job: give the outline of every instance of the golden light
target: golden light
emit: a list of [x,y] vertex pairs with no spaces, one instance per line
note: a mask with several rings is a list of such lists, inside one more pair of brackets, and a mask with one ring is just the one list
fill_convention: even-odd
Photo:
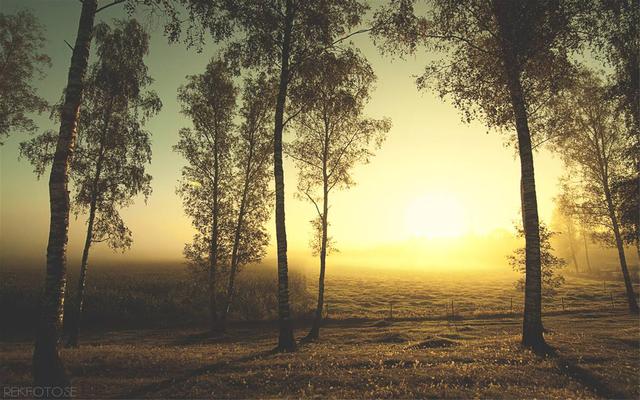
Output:
[[427,238],[447,238],[458,237],[464,235],[468,229],[465,216],[465,210],[461,203],[456,196],[448,193],[428,193],[415,199],[407,206],[405,214],[405,228],[409,236]]

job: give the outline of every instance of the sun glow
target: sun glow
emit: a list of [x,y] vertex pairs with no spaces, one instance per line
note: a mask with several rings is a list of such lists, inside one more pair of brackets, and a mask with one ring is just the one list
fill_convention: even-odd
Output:
[[468,231],[465,215],[465,210],[461,203],[455,196],[448,193],[430,193],[421,196],[415,199],[407,206],[405,216],[405,228],[409,236],[425,238],[450,238],[462,236]]

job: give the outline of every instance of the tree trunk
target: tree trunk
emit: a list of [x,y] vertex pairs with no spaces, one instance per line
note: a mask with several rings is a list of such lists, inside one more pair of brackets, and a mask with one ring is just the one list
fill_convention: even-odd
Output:
[[69,382],[59,355],[59,342],[63,316],[66,281],[66,251],[70,205],[68,189],[68,169],[73,156],[80,103],[82,95],[84,76],[86,72],[97,4],[97,0],[83,0],[76,40],[72,55],[64,101],[61,111],[61,122],[49,182],[50,208],[50,226],[47,250],[47,260],[46,275],[37,328],[33,357],[33,378],[37,386],[66,386]]
[[93,228],[95,217],[95,201],[92,201],[92,205],[91,205],[85,241],[82,257],[79,281],[78,282],[78,290],[71,314],[70,324],[67,330],[68,334],[67,343],[66,342],[67,347],[78,347],[79,328],[81,316],[83,308],[84,292],[86,281],[86,275],[88,263],[89,250],[92,242],[93,234]]
[[243,228],[249,189],[250,184],[251,170],[253,159],[254,142],[252,141],[256,138],[252,134],[247,163],[246,165],[242,195],[238,215],[234,237],[230,272],[226,297],[224,306],[222,310],[221,321],[221,328],[224,332],[226,329],[226,320],[233,299],[235,288],[235,279],[239,263],[239,258],[238,254],[240,243],[241,233]]
[[88,266],[88,259],[90,247],[93,239],[93,230],[97,205],[98,187],[104,156],[104,145],[101,143],[100,154],[96,166],[96,173],[92,184],[93,190],[89,213],[86,236],[82,256],[79,280],[78,283],[78,290],[75,303],[71,312],[72,316],[67,330],[68,336],[66,345],[69,347],[78,347],[79,328],[82,315],[84,298],[84,293],[86,282],[86,274]]
[[586,232],[582,231],[581,233],[583,238],[585,254],[586,262],[588,271],[591,272],[592,270],[592,268],[590,262],[589,254],[587,237],[586,236]]
[[221,329],[218,318],[216,297],[217,275],[218,247],[218,242],[219,202],[219,165],[218,142],[218,131],[214,132],[214,171],[213,194],[212,221],[211,242],[209,258],[208,290],[209,300],[209,330],[211,334],[219,333]]
[[319,338],[319,332],[322,321],[322,311],[324,307],[325,272],[326,268],[327,241],[328,233],[328,185],[325,178],[323,197],[323,215],[321,216],[322,220],[322,231],[320,255],[320,269],[317,306],[311,330],[307,336],[307,339],[311,340],[315,340]]
[[608,181],[605,179],[603,183],[603,187],[608,210],[609,215],[611,222],[619,257],[619,260],[625,285],[629,309],[631,313],[638,314],[640,311],[634,291],[624,252],[624,247],[619,228],[619,225],[615,213],[615,207],[614,207]]
[[579,273],[579,266],[577,261],[573,238],[574,238],[573,234],[573,230],[571,222],[567,223],[567,228],[569,236],[569,242],[572,259],[576,273]]
[[289,77],[289,62],[292,30],[294,18],[292,0],[286,0],[286,6],[282,47],[280,79],[275,112],[274,143],[274,170],[276,201],[276,208],[275,212],[277,247],[278,277],[278,301],[279,323],[279,337],[277,349],[281,351],[294,351],[296,346],[293,334],[293,328],[290,314],[288,280],[287,244],[285,218],[285,201],[284,182],[282,140],[284,126],[283,122]]
[[509,5],[509,0],[494,0],[494,10],[501,38],[503,66],[515,119],[521,168],[521,195],[523,223],[526,244],[525,257],[526,270],[525,275],[525,294],[522,345],[537,351],[542,351],[547,347],[543,336],[541,290],[541,265],[539,223],[532,146],[524,95],[521,82],[521,70],[513,47],[511,43],[510,36],[514,28],[506,12]]
[[328,160],[330,144],[329,133],[329,128],[327,124],[326,113],[325,113],[324,141],[322,159],[323,191],[323,200],[321,220],[321,237],[320,260],[320,267],[317,306],[311,330],[307,336],[307,340],[317,340],[319,337],[319,332],[322,321],[322,312],[324,304],[324,287],[326,264],[328,219],[328,196],[329,192],[328,171]]

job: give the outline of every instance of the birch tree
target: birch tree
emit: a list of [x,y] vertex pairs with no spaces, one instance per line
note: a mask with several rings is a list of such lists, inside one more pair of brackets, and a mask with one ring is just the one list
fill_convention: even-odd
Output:
[[165,13],[173,25],[177,25],[177,15],[171,0],[106,0],[99,5],[98,0],[82,0],[76,38],[73,46],[69,70],[60,112],[60,123],[53,156],[49,178],[50,218],[46,262],[46,273],[37,326],[33,358],[33,375],[36,386],[64,387],[68,385],[69,381],[59,354],[59,342],[64,310],[63,302],[66,286],[66,249],[68,237],[70,202],[68,186],[70,165],[73,158],[77,134],[77,128],[83,92],[83,84],[86,74],[96,14],[114,6],[122,5],[131,13],[138,4],[148,5]]
[[577,237],[578,233],[576,227],[577,218],[572,206],[573,202],[568,191],[564,190],[554,199],[556,205],[555,222],[552,226],[556,225],[562,232],[561,238],[565,239],[569,248],[571,259],[576,273],[580,273],[580,268],[577,259]]
[[423,44],[444,57],[429,63],[424,74],[416,80],[419,88],[433,90],[451,101],[462,113],[465,120],[481,119],[488,127],[516,133],[510,140],[515,144],[519,155],[521,176],[520,188],[526,247],[525,297],[522,344],[537,351],[546,351],[547,347],[543,337],[541,306],[541,265],[539,221],[533,157],[532,136],[537,130],[536,117],[548,98],[563,87],[566,79],[574,71],[567,55],[577,44],[572,24],[573,10],[563,1],[494,0],[490,1],[470,0],[427,0],[424,14],[416,13],[413,0],[396,0],[379,9],[374,16],[373,35],[380,47],[384,52],[401,53],[412,52]]
[[587,70],[582,70],[569,93],[553,101],[555,119],[553,129],[564,132],[555,141],[556,149],[569,169],[575,172],[577,182],[581,191],[578,209],[595,223],[607,228],[602,242],[612,242],[617,249],[620,266],[625,285],[629,309],[633,313],[638,313],[639,309],[627,263],[621,226],[624,199],[615,195],[613,188],[618,182],[622,182],[635,173],[633,164],[625,163],[625,150],[629,149],[632,138],[627,134],[624,122],[616,108],[616,104],[608,96],[605,83],[593,73]]
[[[116,21],[114,29],[103,23],[96,26],[95,31],[98,59],[90,68],[84,84],[84,106],[80,111],[77,143],[70,173],[73,190],[72,208],[77,215],[87,213],[86,234],[81,260],[78,288],[71,306],[70,319],[64,320],[68,346],[77,347],[81,316],[83,308],[90,250],[93,244],[105,242],[114,250],[130,248],[133,236],[119,214],[119,209],[130,205],[139,193],[146,198],[151,192],[151,177],[145,170],[151,159],[150,132],[143,129],[144,123],[161,110],[161,102],[155,92],[145,90],[152,82],[143,59],[149,50],[149,36],[136,20]],[[55,141],[55,132],[49,130],[39,137],[21,144],[21,154],[31,160],[36,172],[40,176],[53,158],[52,152]]]
[[33,132],[38,128],[28,114],[44,112],[48,107],[47,101],[39,95],[33,85],[32,80],[44,78],[46,70],[51,66],[50,58],[42,52],[46,40],[44,36],[44,28],[30,11],[22,10],[14,15],[0,14],[0,143],[14,131]]
[[[607,83],[607,94],[617,105],[617,110],[624,121],[626,129],[624,133],[629,137],[629,148],[624,152],[628,162],[634,163],[636,177],[640,176],[640,39],[640,4],[634,0],[596,0],[584,3],[587,11],[580,27],[591,46],[590,50],[609,70],[609,79]],[[635,190],[640,190],[636,181]],[[632,180],[629,185],[634,185]]]
[[[287,122],[297,114],[300,108],[295,104],[287,105],[289,87],[301,79],[300,70],[305,63],[313,62],[315,57],[347,36],[352,28],[356,27],[367,8],[364,2],[356,0],[333,0],[320,2],[297,0],[245,0],[237,1],[215,0],[183,0],[189,13],[189,19],[193,22],[184,34],[188,43],[203,44],[203,31],[208,31],[216,42],[224,44],[225,56],[234,66],[262,71],[278,82],[274,100],[273,133],[274,156],[275,210],[278,273],[279,335],[277,350],[282,351],[294,351],[295,347],[289,300],[287,245],[285,218],[284,174],[283,165],[283,134]],[[177,39],[181,33],[181,29],[169,29],[171,38]]]
[[312,91],[303,95],[311,102],[293,123],[292,128],[296,133],[295,139],[286,147],[286,154],[293,159],[298,169],[298,192],[301,197],[312,203],[318,216],[311,223],[318,239],[312,242],[314,254],[318,256],[320,267],[317,305],[312,327],[306,339],[315,340],[319,338],[324,300],[326,263],[326,258],[331,250],[331,240],[328,232],[329,226],[330,193],[335,189],[348,188],[354,185],[353,168],[359,164],[368,163],[373,154],[373,150],[380,147],[390,126],[390,121],[366,118],[363,114],[376,78],[368,62],[357,51],[349,50],[337,52],[328,52],[317,58],[303,91]]
[[261,261],[265,254],[269,238],[266,228],[266,223],[271,216],[272,194],[269,184],[272,171],[270,167],[273,151],[273,142],[270,128],[273,110],[273,85],[264,75],[256,78],[250,78],[245,81],[243,92],[243,103],[240,113],[242,120],[237,133],[237,144],[233,150],[234,170],[232,181],[233,212],[235,216],[228,283],[221,315],[222,330],[226,328],[227,316],[231,309],[236,289],[235,282],[238,272],[244,265]]
[[217,288],[219,284],[220,266],[229,255],[233,241],[229,227],[232,207],[229,193],[233,166],[232,152],[236,143],[233,135],[235,110],[238,91],[226,66],[220,60],[211,60],[203,74],[188,76],[186,84],[179,88],[178,98],[182,106],[182,112],[192,120],[193,128],[182,128],[179,133],[179,142],[173,149],[180,153],[188,163],[182,170],[182,179],[177,191],[182,197],[186,214],[191,217],[193,225],[197,232],[194,237],[193,242],[185,247],[185,257],[198,266],[206,262],[208,274],[209,328],[211,333],[218,333],[221,329],[217,301]]

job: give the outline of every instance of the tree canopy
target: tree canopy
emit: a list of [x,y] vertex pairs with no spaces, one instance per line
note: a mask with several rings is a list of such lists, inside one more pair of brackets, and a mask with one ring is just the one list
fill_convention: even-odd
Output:
[[30,113],[40,113],[46,111],[48,107],[47,101],[38,94],[34,85],[34,80],[43,78],[51,63],[49,56],[42,52],[45,44],[44,28],[31,12],[23,10],[13,15],[0,14],[0,143],[14,131],[36,132],[37,127],[31,118]]

